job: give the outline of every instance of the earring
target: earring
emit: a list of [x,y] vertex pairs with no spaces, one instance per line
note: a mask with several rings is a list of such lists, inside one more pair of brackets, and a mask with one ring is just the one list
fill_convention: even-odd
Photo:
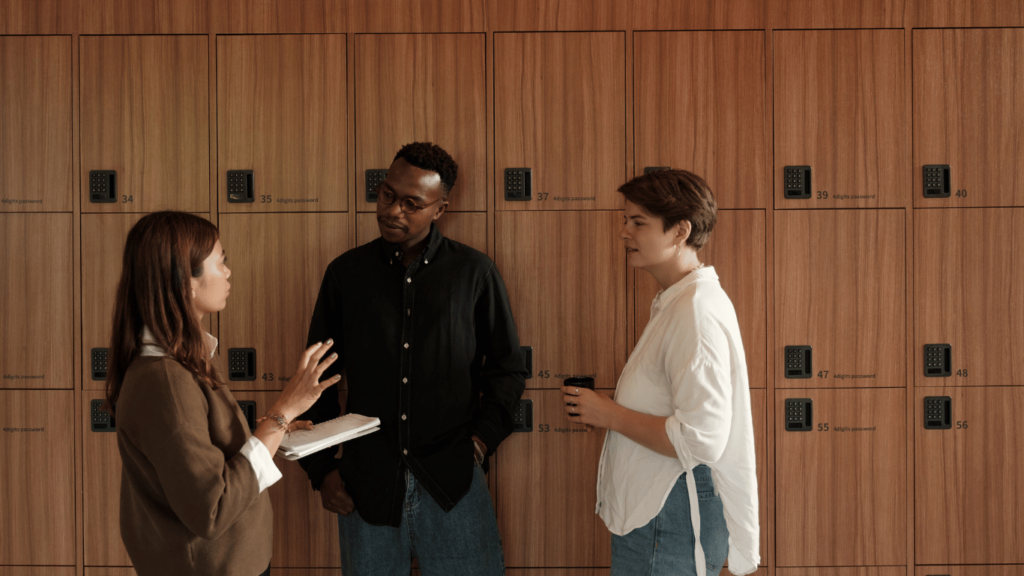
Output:
[[194,290],[192,290],[192,298],[195,298],[196,296],[196,294]]

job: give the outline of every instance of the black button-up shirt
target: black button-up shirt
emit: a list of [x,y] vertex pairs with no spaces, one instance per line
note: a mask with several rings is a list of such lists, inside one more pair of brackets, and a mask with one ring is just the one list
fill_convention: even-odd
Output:
[[[445,511],[451,510],[470,488],[474,461],[471,435],[479,435],[491,453],[512,432],[514,408],[521,397],[527,374],[504,284],[493,262],[485,254],[444,237],[433,224],[425,251],[405,269],[400,248],[380,238],[335,258],[326,270],[310,325],[308,344],[333,338],[340,358],[325,372],[324,379],[345,369],[348,386],[346,411],[380,418],[381,431],[345,443],[339,465],[334,447],[299,460],[317,490],[326,474],[337,467],[361,517],[370,524],[399,526],[406,488],[403,471],[408,468]],[[330,389],[302,418],[318,423],[340,416],[338,397]]]

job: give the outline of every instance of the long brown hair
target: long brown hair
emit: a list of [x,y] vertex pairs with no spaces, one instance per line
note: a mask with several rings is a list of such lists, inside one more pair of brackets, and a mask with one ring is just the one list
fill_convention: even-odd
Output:
[[216,388],[220,383],[205,341],[203,327],[194,311],[190,278],[202,276],[204,260],[211,254],[219,236],[217,228],[211,223],[197,216],[183,212],[163,211],[147,215],[134,225],[128,235],[123,254],[121,275],[117,291],[106,384],[107,408],[113,412],[129,365],[139,354],[144,326],[148,327],[159,346],[170,356],[191,372],[197,380]]

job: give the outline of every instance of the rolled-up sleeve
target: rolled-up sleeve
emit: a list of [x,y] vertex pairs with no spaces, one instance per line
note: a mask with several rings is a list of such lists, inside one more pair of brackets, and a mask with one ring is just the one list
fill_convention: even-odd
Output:
[[259,485],[259,491],[262,492],[282,478],[282,474],[273,461],[269,451],[259,438],[252,436],[240,450],[240,453],[248,459],[256,475]]
[[700,324],[700,336],[697,350],[691,354],[666,354],[666,374],[672,375],[670,381],[673,411],[666,421],[666,432],[682,465],[688,470],[699,464],[713,464],[721,458],[729,441],[733,412],[733,387],[729,362],[728,341],[720,328],[710,323]]

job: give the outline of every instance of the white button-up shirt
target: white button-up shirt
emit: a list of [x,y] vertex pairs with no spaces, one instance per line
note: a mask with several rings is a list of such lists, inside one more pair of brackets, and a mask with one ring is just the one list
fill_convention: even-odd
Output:
[[[713,267],[700,267],[655,297],[651,309],[651,318],[619,378],[614,401],[627,408],[646,414],[666,417],[666,431],[677,457],[666,457],[612,430],[607,433],[600,463],[597,488],[597,511],[612,533],[621,536],[649,523],[661,510],[678,478],[685,472],[694,534],[700,535],[700,514],[692,469],[701,464],[708,465],[722,502],[729,535],[729,571],[740,576],[754,572],[760,561],[757,487],[754,436],[745,357],[734,307],[721,287]],[[705,576],[704,554],[698,536],[694,549],[698,576]]]
[[[280,471],[275,464],[269,451],[259,438],[251,435],[248,440],[240,449],[240,453],[249,461],[257,479],[260,493],[275,483],[283,477]],[[143,326],[142,339],[139,356],[166,356],[166,351],[156,343],[155,337],[147,326]],[[208,333],[204,333],[205,338],[213,356],[219,343],[218,339]]]

